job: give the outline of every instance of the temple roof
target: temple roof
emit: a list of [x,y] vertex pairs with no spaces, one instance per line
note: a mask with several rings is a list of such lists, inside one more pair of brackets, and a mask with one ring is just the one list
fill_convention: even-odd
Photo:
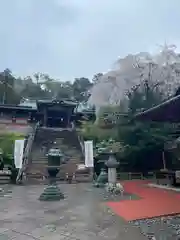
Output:
[[11,111],[15,110],[30,111],[38,111],[30,106],[22,106],[18,105],[4,104],[0,104],[0,110],[5,110],[5,109],[9,110],[13,110]]
[[180,122],[180,95],[173,97],[170,99],[156,106],[142,112],[135,115],[135,119],[138,120],[154,121],[165,122]]
[[33,109],[37,109],[37,100],[33,99],[29,99],[28,97],[28,99],[24,98],[22,98],[20,102],[19,106],[24,107],[29,107]]
[[77,103],[73,101],[69,100],[38,100],[37,103],[38,106],[46,105],[48,106],[57,105],[69,107],[76,107],[77,105]]

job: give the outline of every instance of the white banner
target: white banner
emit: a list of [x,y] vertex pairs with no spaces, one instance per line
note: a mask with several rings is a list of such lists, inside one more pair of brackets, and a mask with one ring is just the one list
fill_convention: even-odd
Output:
[[14,161],[16,168],[22,168],[23,155],[24,149],[24,141],[26,140],[22,139],[24,140],[15,140],[14,149]]
[[94,167],[94,163],[93,152],[93,141],[86,141],[84,142],[85,152],[85,166],[88,167]]

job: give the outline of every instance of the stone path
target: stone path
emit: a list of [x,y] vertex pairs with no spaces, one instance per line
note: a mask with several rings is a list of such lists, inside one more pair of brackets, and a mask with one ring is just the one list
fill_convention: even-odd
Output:
[[105,206],[101,197],[101,190],[96,190],[89,184],[67,185],[62,183],[61,188],[66,197],[66,199],[59,202],[39,202],[38,199],[43,190],[43,185],[33,186],[7,186],[4,193],[0,193],[0,240],[7,240],[11,239],[18,240],[98,240],[121,240],[140,240],[147,239],[140,232],[136,225],[126,223],[120,218],[111,213]]

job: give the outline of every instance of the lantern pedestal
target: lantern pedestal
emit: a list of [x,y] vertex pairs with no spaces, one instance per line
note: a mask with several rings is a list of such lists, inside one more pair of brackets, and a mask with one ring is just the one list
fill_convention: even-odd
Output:
[[106,189],[107,191],[112,193],[115,194],[123,194],[124,190],[122,185],[120,184],[122,183],[117,183],[117,168],[119,165],[119,164],[116,159],[114,154],[111,152],[110,151],[108,162],[107,160],[106,165],[108,168],[108,183],[106,185]]
[[64,195],[61,191],[59,187],[57,186],[56,181],[56,175],[58,174],[59,170],[59,168],[55,167],[48,167],[47,172],[48,170],[49,178],[49,186],[43,190],[45,191],[40,195],[39,200],[42,201],[58,201],[62,199],[64,199]]

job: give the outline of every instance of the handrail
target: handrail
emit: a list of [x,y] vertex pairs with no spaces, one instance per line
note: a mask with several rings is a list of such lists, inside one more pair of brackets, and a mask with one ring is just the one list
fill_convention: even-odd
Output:
[[37,123],[34,128],[30,135],[29,136],[27,140],[27,143],[24,151],[23,158],[22,168],[19,169],[18,174],[16,180],[17,184],[18,183],[22,181],[23,174],[25,171],[29,162],[29,157],[32,150],[32,146],[34,141],[39,124],[40,123]]
[[84,158],[85,155],[84,142],[83,138],[79,135],[78,134],[78,139],[81,149],[81,151]]

